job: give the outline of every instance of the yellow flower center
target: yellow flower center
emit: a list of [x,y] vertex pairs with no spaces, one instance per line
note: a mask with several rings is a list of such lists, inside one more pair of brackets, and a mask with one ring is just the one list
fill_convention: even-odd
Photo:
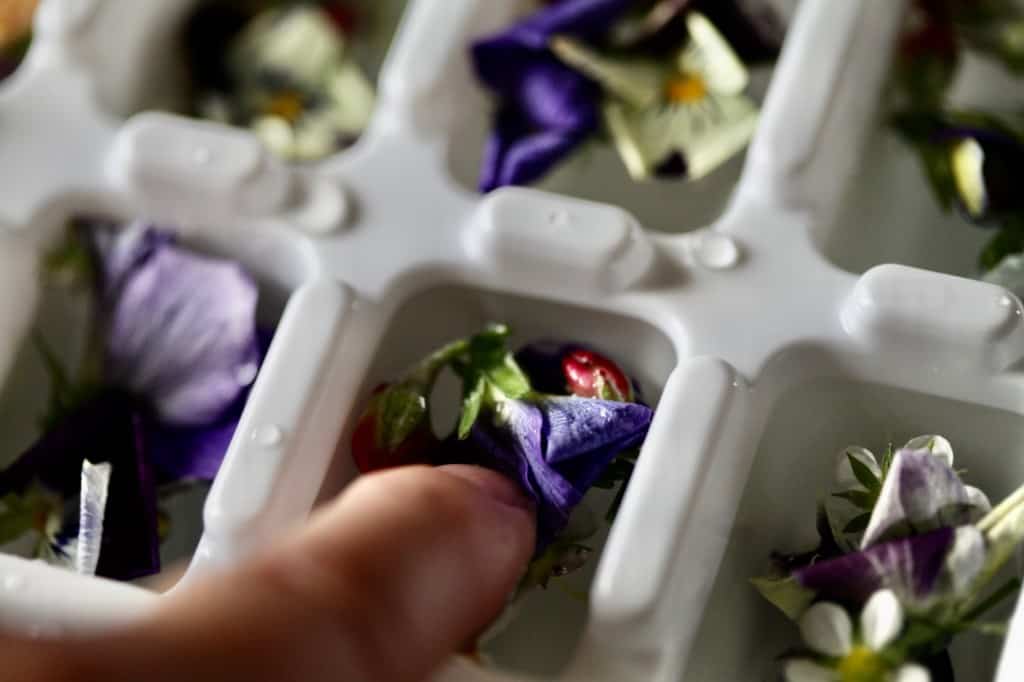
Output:
[[274,95],[266,104],[266,113],[283,119],[289,123],[293,123],[300,117],[304,110],[304,105],[302,99],[297,93],[289,92],[285,92]]
[[879,682],[884,679],[887,669],[885,664],[877,654],[866,646],[861,645],[853,648],[853,650],[840,661],[837,669],[841,682]]
[[683,74],[668,81],[665,88],[666,97],[670,102],[686,104],[700,101],[706,98],[708,91],[707,84],[702,77],[692,74]]

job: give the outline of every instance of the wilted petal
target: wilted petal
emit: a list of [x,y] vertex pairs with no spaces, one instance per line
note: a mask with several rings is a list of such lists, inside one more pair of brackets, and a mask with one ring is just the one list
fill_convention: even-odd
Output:
[[813,564],[793,573],[800,584],[816,592],[820,598],[833,600],[850,606],[859,607],[873,594],[880,589],[892,589],[905,604],[925,600],[932,595],[944,568],[947,555],[953,545],[956,532],[951,528],[941,528],[926,534],[877,544],[868,549]]
[[236,264],[200,256],[169,244],[157,249],[108,297],[109,325],[107,344],[110,381],[147,398],[163,420],[181,425],[210,423],[224,412],[255,377],[260,353],[256,337],[255,312],[258,292],[254,281]]
[[853,647],[853,625],[847,613],[840,605],[827,602],[820,602],[811,606],[800,619],[799,626],[803,640],[814,651],[828,656],[839,657],[846,655]]
[[548,438],[545,455],[550,464],[569,462],[580,456],[593,457],[598,451],[611,450],[613,455],[640,443],[645,437],[653,415],[651,408],[639,404],[574,397],[549,397],[544,399],[541,408],[545,415]]
[[634,404],[548,396],[536,404],[520,400],[505,400],[497,404],[495,415],[485,415],[478,419],[471,432],[472,442],[476,447],[466,454],[470,462],[498,470],[515,479],[538,504],[538,547],[542,549],[564,528],[574,508],[581,502],[584,495],[619,452],[640,442],[645,436],[653,414],[649,407]]
[[861,614],[860,620],[861,626],[861,635],[866,645],[874,651],[881,651],[896,639],[902,630],[904,623],[904,615],[902,607],[897,597],[893,591],[887,589],[876,592],[868,601]]
[[936,456],[927,450],[915,451],[901,450],[896,453],[861,543],[863,549],[882,540],[925,531],[942,526],[958,526],[975,520],[980,514],[972,506],[972,499],[958,475],[945,462],[942,456]]

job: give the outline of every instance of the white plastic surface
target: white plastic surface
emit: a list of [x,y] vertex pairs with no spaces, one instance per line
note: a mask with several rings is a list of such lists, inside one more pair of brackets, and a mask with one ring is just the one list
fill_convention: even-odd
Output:
[[[487,650],[497,662],[538,679],[706,681],[756,679],[796,635],[749,587],[746,579],[762,570],[769,551],[806,538],[832,454],[853,441],[875,447],[892,438],[936,431],[950,436],[964,463],[997,498],[1024,475],[1018,444],[1024,440],[1024,383],[1017,369],[1024,354],[1019,300],[998,289],[968,280],[891,265],[860,274],[880,262],[852,232],[848,189],[861,190],[872,159],[863,160],[904,3],[894,0],[802,0],[772,83],[758,136],[747,156],[698,184],[626,187],[610,179],[626,176],[603,151],[571,164],[544,186],[621,204],[610,206],[533,190],[512,189],[479,198],[467,187],[490,111],[472,77],[464,47],[475,36],[501,25],[528,3],[485,0],[413,0],[380,75],[380,102],[371,128],[355,147],[319,165],[297,169],[271,160],[246,134],[161,113],[115,118],[145,102],[141,73],[124,74],[128,57],[113,54],[129,17],[159,37],[189,1],[43,0],[38,40],[17,75],[0,86],[0,161],[11,171],[0,189],[0,282],[9,294],[0,299],[0,379],[12,387],[32,378],[16,360],[41,304],[32,265],[67,216],[97,210],[180,222],[192,243],[242,261],[262,282],[267,316],[281,324],[225,462],[205,506],[205,533],[188,575],[232,564],[304,519],[316,500],[335,495],[355,476],[346,445],[361,404],[376,382],[393,377],[431,347],[495,319],[512,323],[519,341],[555,336],[590,343],[622,360],[659,408],[619,518],[595,567],[588,605],[552,591],[526,598],[517,617]],[[61,627],[108,626],[152,601],[101,583],[74,581],[73,596],[45,602],[48,622]],[[981,679],[995,669],[999,650],[969,644],[954,651],[967,679]],[[41,625],[28,597],[0,589],[4,623],[35,629]],[[71,581],[33,564],[3,558],[0,572],[20,571],[55,590]],[[459,661],[441,675],[446,680],[520,679]],[[872,213],[862,239],[900,233],[902,213]],[[918,213],[932,201],[923,184],[890,200]],[[1021,659],[1004,656],[997,682],[1024,679]],[[1017,614],[1007,648],[1022,649],[1024,614]],[[142,54],[153,46],[134,34],[125,47]],[[668,226],[701,228],[688,234],[654,232]],[[585,574],[566,584],[587,590]]]

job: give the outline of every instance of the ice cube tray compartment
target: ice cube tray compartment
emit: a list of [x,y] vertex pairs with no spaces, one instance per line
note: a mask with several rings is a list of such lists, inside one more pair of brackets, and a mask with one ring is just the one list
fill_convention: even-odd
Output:
[[[9,290],[29,291],[33,275],[23,256],[37,252],[48,208],[57,216],[107,202],[119,213],[183,222],[192,239],[208,242],[278,283],[284,307],[277,334],[205,508],[203,536],[188,577],[235,562],[303,520],[317,499],[327,499],[353,478],[346,442],[367,392],[430,346],[496,317],[513,324],[521,337],[572,336],[621,357],[659,405],[638,469],[594,571],[588,603],[571,608],[573,626],[562,632],[549,604],[529,603],[492,651],[503,668],[485,671],[459,660],[440,676],[450,680],[520,679],[523,674],[568,680],[747,679],[732,669],[741,656],[760,662],[769,652],[751,642],[779,629],[753,595],[732,585],[761,570],[769,542],[793,540],[781,526],[809,516],[796,497],[759,520],[750,517],[788,465],[824,479],[823,460],[848,441],[878,443],[919,431],[948,433],[963,460],[997,491],[1019,468],[1011,454],[1024,403],[1018,368],[1024,351],[1021,302],[998,287],[898,266],[867,267],[910,256],[881,237],[907,229],[924,240],[924,223],[884,212],[871,230],[846,229],[843,196],[863,186],[890,54],[905,3],[891,0],[803,0],[793,16],[783,57],[775,68],[758,135],[747,154],[737,187],[725,169],[721,189],[679,186],[663,204],[640,193],[623,208],[535,190],[508,189],[480,198],[471,189],[488,104],[468,69],[465,48],[472,39],[503,25],[522,5],[481,0],[412,0],[380,73],[378,106],[370,128],[355,146],[314,167],[284,167],[253,148],[247,133],[148,112],[121,120],[144,102],[129,90],[144,79],[133,58],[109,69],[97,46],[117,46],[122,25],[110,18],[137,14],[146,37],[163,9],[133,0],[43,0],[33,50],[14,77],[0,85],[0,159],[18,169],[0,189],[0,277]],[[44,605],[0,591],[9,622],[104,626],[152,603],[104,584],[77,580],[3,557],[0,572],[41,593],[44,586],[80,597]],[[0,301],[0,368],[11,367],[35,312],[27,302]],[[557,188],[617,200],[604,175]],[[763,541],[741,557],[731,543],[756,522]],[[933,201],[921,186],[909,185],[898,201],[915,211]],[[997,682],[1019,679],[1021,662],[1005,655]],[[1020,649],[1024,636],[1019,615],[1004,650]],[[85,605],[102,591],[110,608],[91,617]],[[267,230],[281,248],[252,249]],[[704,646],[716,626],[729,630],[716,645]],[[681,228],[702,228],[678,236],[654,231]],[[911,261],[936,268],[958,260]]]

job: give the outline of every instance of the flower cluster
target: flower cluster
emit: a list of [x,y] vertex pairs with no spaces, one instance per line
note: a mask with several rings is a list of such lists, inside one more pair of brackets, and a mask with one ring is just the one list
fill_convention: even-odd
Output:
[[661,177],[702,178],[744,148],[751,138],[758,118],[758,106],[745,94],[749,78],[745,63],[773,57],[781,35],[773,15],[765,13],[765,3],[716,0],[556,0],[505,30],[474,42],[470,51],[478,79],[497,95],[498,104],[492,133],[483,157],[478,187],[485,192],[502,186],[528,184],[541,178],[585,142],[602,131],[610,137],[634,180]]
[[[964,483],[953,465],[953,449],[942,436],[921,436],[879,459],[861,447],[846,448],[839,457],[835,489],[819,509],[820,546],[802,555],[774,555],[772,575],[752,581],[762,595],[799,624],[807,649],[787,657],[784,673],[791,682],[843,681],[874,682],[923,682],[952,679],[952,666],[945,651],[956,634],[969,629],[999,632],[1001,626],[980,620],[996,603],[1020,590],[1019,577],[992,591],[992,582],[1024,539],[1024,487],[993,509],[985,493]],[[854,632],[852,614],[860,614],[860,631]]]
[[[515,354],[507,351],[508,328],[496,324],[471,338],[456,340],[428,356],[400,381],[377,388],[355,428],[352,439],[352,456],[362,473],[413,463],[437,465],[455,463],[473,464],[496,470],[512,478],[536,504],[538,522],[537,553],[526,579],[526,585],[545,585],[550,577],[564,575],[582,565],[591,550],[580,543],[596,530],[586,517],[574,514],[588,490],[594,486],[623,489],[653,416],[652,409],[636,401],[637,391],[633,383],[614,362],[583,346],[555,344],[527,346]],[[456,431],[443,440],[434,435],[431,424],[432,393],[441,371],[452,369],[464,386]]]
[[[270,339],[256,324],[257,286],[238,264],[199,255],[176,243],[172,233],[140,222],[124,226],[91,221],[74,226],[65,245],[47,259],[48,271],[61,286],[87,284],[95,311],[83,357],[65,367],[42,336],[36,339],[51,377],[50,402],[40,438],[0,474],[0,541],[9,541],[33,529],[40,533],[38,553],[101,576],[125,580],[158,572],[160,532],[158,501],[164,485],[213,479],[219,468]],[[77,497],[79,506],[67,513]]]
[[946,211],[955,210],[975,225],[996,229],[996,234],[982,252],[978,264],[986,279],[1024,295],[1024,208],[1013,185],[1014,171],[1024,163],[1024,130],[1015,119],[989,112],[956,110],[948,103],[948,93],[964,53],[968,50],[994,59],[1015,74],[1024,73],[1024,10],[1010,0],[915,0],[901,45],[897,78],[903,101],[892,119],[896,129],[916,150],[937,199]]
[[208,3],[193,16],[186,34],[194,83],[197,89],[196,111],[205,118],[252,129],[271,150],[287,160],[310,161],[321,159],[351,144],[368,124],[375,101],[374,88],[354,59],[350,39],[357,24],[357,16],[341,0],[325,0],[309,3],[285,3],[264,1],[241,6],[229,3]]
[[32,20],[39,0],[6,0],[0,7],[0,82],[13,73],[25,55],[31,39],[31,28]]

